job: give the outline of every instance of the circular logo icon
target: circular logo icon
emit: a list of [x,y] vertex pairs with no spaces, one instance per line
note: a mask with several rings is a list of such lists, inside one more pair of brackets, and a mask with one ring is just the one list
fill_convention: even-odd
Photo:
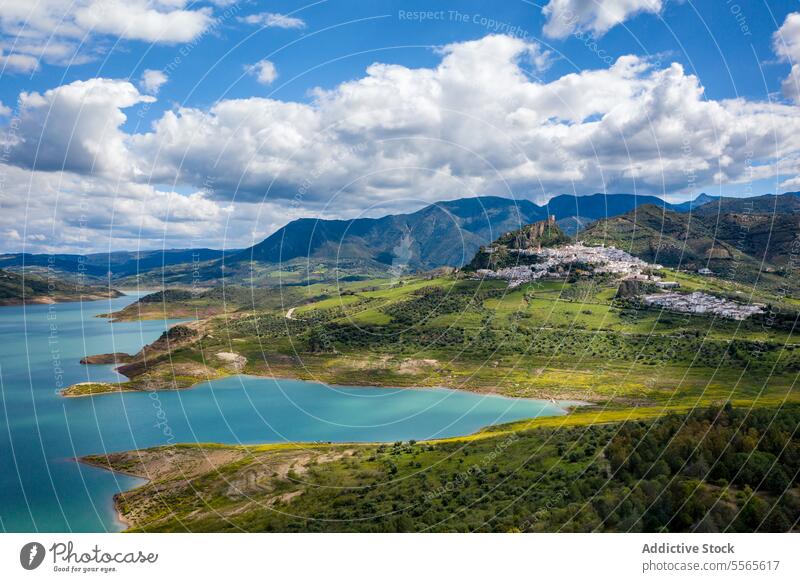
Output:
[[30,542],[23,546],[20,552],[20,562],[23,568],[27,570],[33,570],[40,566],[44,559],[46,554],[44,546],[37,542]]

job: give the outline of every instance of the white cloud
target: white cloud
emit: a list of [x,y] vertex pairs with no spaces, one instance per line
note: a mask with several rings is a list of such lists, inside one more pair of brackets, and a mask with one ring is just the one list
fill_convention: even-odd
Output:
[[327,90],[316,90],[312,104],[256,98],[221,101],[207,112],[186,107],[165,115],[148,134],[133,136],[131,146],[137,159],[159,158],[151,167],[156,181],[178,180],[197,185],[212,175],[221,197],[236,195],[237,199],[291,198],[300,191],[306,207],[325,204],[342,189],[336,207],[339,212],[412,194],[419,199],[433,200],[470,193],[521,194],[539,198],[558,191],[634,190],[661,193],[687,189],[689,172],[697,184],[729,183],[745,179],[749,166],[763,164],[768,173],[774,158],[800,148],[800,111],[789,107],[737,100],[708,101],[697,78],[677,64],[658,70],[645,60],[634,56],[621,57],[610,69],[586,70],[542,84],[528,77],[518,63],[539,47],[505,35],[446,46],[438,67],[412,69],[398,65],[372,64],[364,77]]
[[8,240],[16,242],[21,241],[22,237],[16,229],[8,229],[3,233],[3,237]]
[[800,13],[789,13],[782,25],[773,35],[773,48],[775,52],[782,60],[791,64],[791,69],[789,75],[782,83],[782,92],[785,97],[792,100],[796,103],[800,103]]
[[271,84],[277,77],[277,70],[274,63],[266,59],[264,59],[248,67],[249,72],[256,77],[259,83],[266,85]]
[[3,53],[1,48],[0,51],[0,71],[6,71],[28,73],[35,71],[39,68],[39,60],[36,58],[29,55],[15,53],[9,54]]
[[773,35],[773,47],[776,54],[781,57],[790,62],[800,62],[800,13],[795,12],[787,15],[782,25]]
[[127,137],[119,128],[127,120],[122,110],[142,102],[150,102],[155,99],[140,94],[132,84],[126,81],[97,78],[84,81],[77,81],[43,93],[33,92],[20,94],[19,101],[20,121],[8,147],[10,163],[42,170],[67,170],[82,173],[111,173],[129,175],[131,171],[126,144]]
[[108,35],[123,39],[170,44],[192,41],[205,32],[212,23],[212,10],[208,7],[197,8],[186,0],[38,0],[31,2],[4,0],[0,2],[0,47],[5,46],[7,51],[0,53],[0,65],[17,72],[30,72],[38,68],[40,61],[58,64],[78,64],[90,60],[98,49],[91,39]]
[[781,83],[782,94],[788,99],[792,100],[796,103],[800,103],[800,65],[796,64],[793,64],[789,74]]
[[11,116],[12,112],[11,108],[7,106],[1,101],[0,102],[0,117],[6,117]]
[[168,79],[165,73],[160,70],[146,69],[143,73],[139,83],[140,88],[149,94],[153,95],[157,94],[161,86],[166,83]]
[[241,18],[242,21],[249,24],[278,28],[289,29],[299,29],[307,27],[305,21],[299,18],[277,13],[264,12],[264,13],[253,14]]
[[[0,252],[88,252],[119,248],[134,250],[138,248],[168,248],[208,246],[231,247],[235,242],[239,247],[249,242],[253,212],[237,211],[232,207],[209,199],[205,193],[198,191],[182,195],[169,189],[94,176],[90,178],[67,172],[37,172],[0,164],[0,174],[9,178],[5,190],[4,212],[0,213]],[[226,231],[228,224],[237,239],[226,241]]]
[[563,38],[575,32],[590,32],[596,35],[602,35],[615,26],[640,13],[660,13],[663,4],[662,0],[551,0],[543,9],[543,13],[547,19],[544,29],[546,35],[553,38]]
[[170,43],[187,42],[200,35],[211,24],[211,8],[202,8],[191,10],[184,9],[185,1],[171,2],[153,2],[146,0],[92,0],[74,11],[76,24],[87,30],[114,35],[122,38],[152,42]]
[[[127,82],[98,79],[22,96],[21,142],[13,146],[11,162],[24,168],[67,169],[96,190],[116,176],[132,200],[150,200],[137,189],[151,190],[148,184],[175,184],[146,195],[156,198],[174,189],[193,191],[212,185],[200,198],[173,199],[173,204],[187,204],[173,231],[191,230],[193,203],[206,215],[231,218],[237,240],[300,215],[344,216],[420,206],[425,202],[481,194],[511,195],[541,200],[558,192],[628,191],[676,195],[697,187],[749,181],[753,175],[791,180],[800,166],[777,163],[800,152],[800,108],[742,99],[708,100],[698,79],[676,64],[660,68],[637,56],[624,56],[608,68],[580,71],[544,83],[528,75],[523,65],[542,50],[537,44],[499,35],[443,47],[439,64],[429,68],[410,68],[395,64],[373,63],[362,77],[312,92],[310,101],[294,102],[258,97],[220,100],[209,109],[183,107],[164,113],[147,132],[131,135],[122,131],[126,108],[149,99]],[[133,222],[147,224],[150,234],[165,224],[155,203]],[[248,202],[257,202],[264,211],[260,216]],[[138,203],[120,207],[130,215]]]

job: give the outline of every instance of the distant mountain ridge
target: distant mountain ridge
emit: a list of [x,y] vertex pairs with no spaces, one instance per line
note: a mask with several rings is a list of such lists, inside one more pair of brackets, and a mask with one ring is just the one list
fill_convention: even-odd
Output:
[[[400,265],[411,271],[432,269],[443,266],[462,266],[470,261],[480,246],[485,245],[507,232],[517,230],[526,225],[554,216],[567,234],[573,234],[592,221],[624,213],[644,204],[657,205],[670,209],[674,206],[657,197],[628,194],[596,194],[586,196],[558,195],[542,206],[529,201],[487,196],[438,202],[411,213],[347,220],[299,219],[288,224],[258,244],[226,259],[226,265],[248,261],[281,263],[308,258],[311,262],[334,261],[344,258],[364,260],[374,266],[383,265],[389,267]],[[408,253],[404,256],[396,249],[403,248],[403,240]]]
[[541,219],[547,214],[542,208],[526,200],[517,201],[498,197],[479,197],[432,204],[414,213],[391,215],[379,218],[365,218],[350,220],[332,220],[302,219],[291,222],[260,243],[229,258],[226,262],[257,261],[276,263],[308,258],[312,261],[335,261],[342,258],[361,259],[389,267],[401,267],[407,270],[424,270],[446,265],[459,266],[470,260],[476,249],[503,233]]
[[25,303],[49,304],[70,301],[88,301],[119,297],[122,293],[109,287],[89,286],[67,282],[51,277],[45,278],[34,275],[22,275],[0,269],[0,305],[19,305]]
[[697,214],[706,217],[716,214],[737,213],[771,214],[776,213],[795,213],[800,212],[800,192],[788,192],[777,196],[770,194],[745,198],[725,197],[717,197],[709,203],[704,204],[696,209]]
[[[530,201],[490,196],[484,196],[437,202],[414,212],[388,215],[383,217],[336,220],[304,218],[290,222],[262,241],[245,250],[181,249],[159,251],[98,253],[88,256],[16,254],[0,255],[0,268],[20,270],[23,264],[34,272],[52,266],[61,275],[81,273],[93,278],[131,281],[133,277],[146,273],[153,284],[184,284],[192,280],[215,281],[224,277],[245,281],[264,280],[264,272],[288,267],[296,272],[321,273],[320,277],[330,277],[332,267],[343,268],[344,273],[377,274],[389,271],[396,274],[433,269],[444,266],[460,267],[468,263],[480,247],[511,231],[552,216],[565,234],[573,237],[596,221],[610,219],[646,206],[699,217],[708,230],[703,237],[720,236],[724,243],[732,234],[730,225],[750,221],[758,224],[743,251],[764,249],[767,259],[780,263],[792,221],[785,214],[800,212],[800,196],[794,193],[762,196],[745,199],[699,195],[693,200],[674,205],[654,196],[597,193],[584,196],[558,195],[541,206]],[[781,230],[780,243],[764,243],[773,222],[760,215],[774,210],[782,214],[775,216]]]
[[92,279],[122,278],[166,266],[190,263],[198,263],[218,259],[223,256],[224,251],[204,248],[197,249],[175,249],[136,251],[116,251],[104,253],[94,253],[85,255],[71,254],[47,254],[13,253],[0,255],[0,268],[9,269],[30,268],[34,271],[51,270],[56,273],[64,275],[80,275]]
[[672,204],[668,205],[671,209],[677,212],[688,212],[712,202],[720,200],[720,196],[713,196],[701,193],[694,199],[682,203]]

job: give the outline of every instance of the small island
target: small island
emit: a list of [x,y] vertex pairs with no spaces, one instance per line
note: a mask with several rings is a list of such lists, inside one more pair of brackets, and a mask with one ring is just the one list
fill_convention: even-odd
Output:
[[72,385],[61,391],[62,396],[69,398],[93,396],[100,394],[105,394],[134,391],[123,384],[110,383],[104,382],[80,382]]

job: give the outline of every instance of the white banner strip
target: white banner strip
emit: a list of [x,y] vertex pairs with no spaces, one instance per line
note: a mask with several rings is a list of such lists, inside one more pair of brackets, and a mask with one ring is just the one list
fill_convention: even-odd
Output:
[[267,580],[296,580],[408,582],[415,580],[585,580],[589,581],[666,580],[800,580],[799,537],[791,534],[383,534],[373,535],[343,534],[29,534],[0,534],[0,580],[88,579],[127,580],[243,580],[256,575]]

